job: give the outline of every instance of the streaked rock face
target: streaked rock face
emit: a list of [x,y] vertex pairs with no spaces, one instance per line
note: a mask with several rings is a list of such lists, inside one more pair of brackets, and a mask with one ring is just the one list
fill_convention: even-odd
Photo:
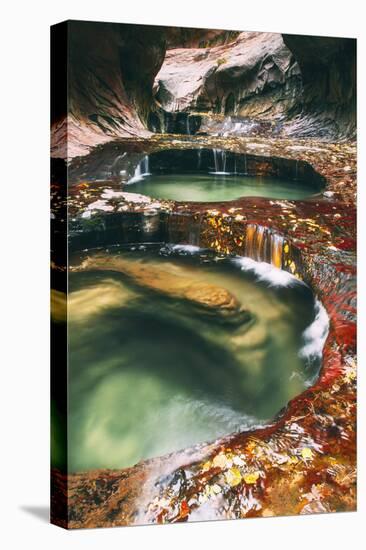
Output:
[[[135,215],[141,228],[138,241],[200,244],[219,253],[238,255],[276,265],[279,285],[291,274],[310,283],[330,319],[320,376],[309,388],[290,401],[267,428],[248,431],[205,445],[117,470],[93,470],[66,476],[54,468],[52,476],[54,522],[70,527],[89,527],[315,513],[356,510],[356,239],[355,226],[356,174],[356,150],[353,140],[339,142],[338,137],[354,138],[355,40],[249,33],[232,35],[203,32],[203,43],[195,33],[172,33],[166,28],[139,45],[133,33],[129,35],[127,47],[121,35],[123,25],[107,25],[93,30],[95,44],[86,31],[75,38],[78,75],[73,81],[68,119],[55,121],[53,137],[54,156],[73,157],[87,154],[94,145],[111,141],[69,164],[70,187],[69,210],[74,224],[71,236],[77,250],[99,245],[101,236],[113,244],[136,233]],[[153,202],[145,197],[122,192],[120,187],[145,155],[170,148],[190,149],[219,148],[244,154],[250,170],[250,155],[256,156],[255,169],[267,174],[276,158],[295,161],[296,172],[309,164],[325,181],[325,193],[315,199],[300,201],[274,200],[252,197],[224,203]],[[222,326],[229,333],[234,350],[264,345],[266,333],[259,330],[254,340],[250,335],[251,307],[219,285],[192,281],[181,273],[137,267],[113,261],[108,266],[126,279],[134,279],[139,292],[161,297],[169,306],[178,301],[182,318],[192,309],[218,330],[210,330],[211,345]],[[124,304],[130,295],[115,282],[105,281],[102,285],[74,295],[70,310],[78,323],[107,306]],[[146,130],[149,114],[192,115],[197,110],[204,120],[199,129],[207,135],[175,136],[155,135]],[[53,225],[64,230],[63,180],[55,179],[53,187]],[[54,324],[62,327],[66,312],[65,295],[55,286],[53,301]],[[253,139],[249,133],[241,133],[240,118],[263,123],[264,133]],[[155,85],[156,100],[153,96],[153,82],[157,72],[165,77]],[[181,75],[176,64],[178,57],[187,65]],[[128,55],[140,69],[129,72]],[[61,273],[65,265],[54,261],[53,270]],[[94,258],[86,269],[98,269],[98,259]],[[127,213],[133,218],[133,231],[129,232]],[[69,506],[67,518],[62,507],[67,497]],[[69,150],[64,151],[64,140],[68,130]],[[315,318],[311,331],[319,330],[319,319]],[[169,51],[159,73],[165,46]],[[232,330],[231,320],[241,328]]]
[[[148,137],[152,132],[183,133],[195,133],[200,130],[208,135],[222,133],[246,135],[261,132],[285,135],[322,137],[353,136],[355,129],[355,41],[350,39],[336,39],[282,35],[274,33],[215,31],[204,29],[179,29],[163,27],[81,22],[70,21],[68,25],[69,41],[69,65],[68,80],[69,106],[68,113],[58,114],[52,125],[52,156],[64,158],[85,155],[95,146],[121,137]],[[67,151],[65,145],[66,135],[68,139]],[[257,124],[267,125],[258,129]]]
[[64,157],[66,153],[63,146],[67,135],[68,143],[67,157],[73,157],[87,154],[93,146],[124,136],[148,136],[149,132],[146,128],[145,117],[151,106],[153,80],[161,65],[165,52],[165,39],[159,27],[138,27],[138,31],[133,25],[97,23],[70,21],[68,25],[69,44],[68,49],[68,60],[69,64],[68,111],[61,120],[54,121],[52,131],[52,155],[56,157]]
[[167,112],[194,110],[203,111],[212,111],[223,114],[235,114],[243,116],[263,116],[269,118],[287,111],[294,103],[294,92],[301,83],[300,70],[290,51],[285,45],[280,34],[270,33],[242,32],[233,43],[210,48],[184,48],[168,50],[162,67],[155,80],[156,99]]

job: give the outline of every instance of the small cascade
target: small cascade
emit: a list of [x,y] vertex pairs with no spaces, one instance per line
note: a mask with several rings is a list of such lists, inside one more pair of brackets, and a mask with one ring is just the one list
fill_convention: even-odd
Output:
[[201,165],[202,150],[198,148],[198,158],[197,169],[200,170],[201,166]]
[[142,172],[141,176],[146,176],[150,175],[149,168],[149,156],[147,155],[145,155],[141,162]]
[[296,160],[295,167],[295,181],[299,180],[298,179],[298,160]]
[[255,253],[256,258],[254,258],[258,261],[260,261],[263,256],[264,245],[265,229],[263,226],[257,226],[256,235],[256,255]]
[[165,117],[163,113],[163,111],[160,115],[160,130],[162,134],[163,134],[167,133],[166,126],[166,122]]
[[248,224],[246,227],[245,252],[245,256],[257,261],[269,263],[278,268],[282,268],[283,243],[284,245],[283,237],[273,232],[262,226],[255,224]]
[[144,177],[151,175],[149,171],[149,156],[145,155],[138,164],[135,169],[135,171],[133,177],[128,180],[127,184],[131,184],[143,180]]
[[226,175],[230,173],[226,171],[226,151],[214,148],[213,151],[215,170],[213,173],[219,175]]
[[276,267],[281,268],[282,266],[283,240],[283,237],[277,234],[272,233],[271,236],[271,264],[275,266]]
[[246,228],[246,236],[245,255],[253,259],[258,259],[253,256],[257,255],[256,252],[257,247],[256,246],[256,236],[257,226],[254,224],[248,224]]
[[190,126],[190,120],[188,115],[187,114],[186,125],[186,131],[187,135],[191,135]]
[[248,175],[247,168],[247,156],[245,152],[244,154],[244,175]]
[[213,149],[214,160],[215,168],[215,172],[219,171],[218,170],[218,153],[217,149]]
[[243,136],[252,135],[259,131],[260,127],[260,123],[247,120],[241,118],[228,116],[222,121],[217,121],[213,120],[208,121],[206,120],[204,124],[209,131],[210,134],[218,136],[222,136],[226,137],[231,135],[238,136]]

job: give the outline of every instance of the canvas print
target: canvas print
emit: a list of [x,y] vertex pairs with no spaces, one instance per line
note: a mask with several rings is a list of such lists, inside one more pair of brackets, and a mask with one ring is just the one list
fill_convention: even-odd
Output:
[[89,528],[355,511],[356,503],[356,42],[353,38],[306,36],[265,32],[167,27],[68,20],[51,28],[51,235],[51,332],[52,336],[51,425],[51,522],[66,528]]

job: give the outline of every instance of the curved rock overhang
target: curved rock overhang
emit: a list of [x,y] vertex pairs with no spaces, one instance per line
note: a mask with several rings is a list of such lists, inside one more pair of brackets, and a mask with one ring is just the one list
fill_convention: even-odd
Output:
[[[68,60],[68,112],[53,110],[52,131],[52,156],[70,158],[88,153],[93,146],[124,136],[146,136],[150,134],[147,128],[150,114],[160,110],[153,96],[153,82],[163,63],[168,45],[183,46],[184,56],[191,50],[185,46],[197,45],[197,32],[205,39],[198,42],[201,47],[192,50],[205,59],[217,50],[213,60],[213,70],[209,69],[204,81],[204,104],[197,106],[229,114],[239,99],[244,101],[242,113],[263,117],[275,120],[281,115],[285,122],[291,122],[284,133],[303,136],[352,137],[355,133],[355,40],[349,39],[293,36],[270,33],[240,33],[225,31],[219,32],[202,29],[190,29],[177,35],[176,28],[72,21],[67,24],[68,38],[63,50]],[[242,65],[228,63],[230,52],[236,50],[243,56]],[[229,88],[236,88],[239,81],[238,97],[230,97]],[[281,113],[273,109],[273,104],[281,106]],[[54,73],[54,84],[62,85]],[[182,52],[182,48],[168,51]],[[64,144],[68,137],[67,150]]]

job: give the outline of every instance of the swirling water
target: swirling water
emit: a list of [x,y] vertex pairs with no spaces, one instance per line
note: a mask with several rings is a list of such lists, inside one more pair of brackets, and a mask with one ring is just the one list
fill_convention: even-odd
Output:
[[[68,304],[69,339],[69,471],[78,471],[96,468],[120,468],[132,465],[142,459],[160,455],[217,438],[223,435],[270,422],[286,403],[305,388],[318,372],[322,356],[306,357],[306,346],[313,351],[311,326],[318,315],[317,303],[309,287],[290,276],[285,284],[273,284],[279,277],[261,279],[251,265],[246,270],[245,262],[217,257],[207,251],[169,247],[141,247],[136,250],[100,251],[71,274]],[[75,265],[85,258],[76,258]]]

